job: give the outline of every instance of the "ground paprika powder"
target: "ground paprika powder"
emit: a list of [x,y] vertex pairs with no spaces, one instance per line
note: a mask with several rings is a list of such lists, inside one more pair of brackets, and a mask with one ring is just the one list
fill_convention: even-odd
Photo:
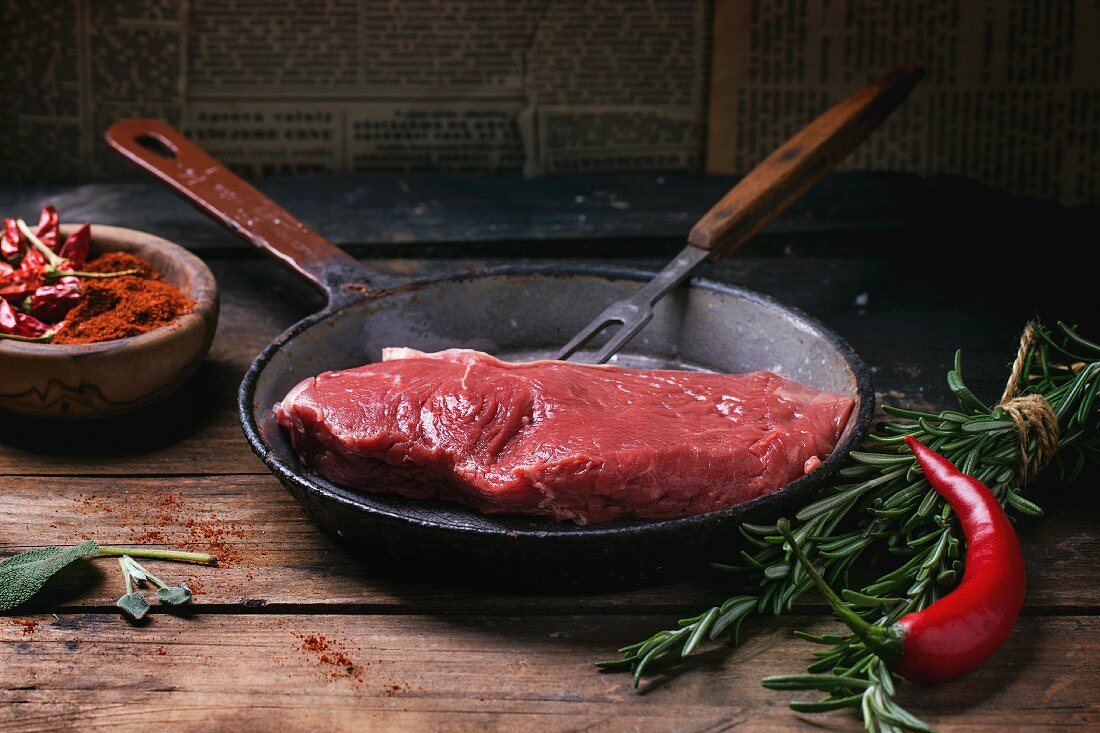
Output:
[[64,324],[53,339],[55,344],[84,344],[135,336],[169,324],[194,307],[193,301],[170,284],[162,280],[147,261],[125,252],[110,252],[88,262],[85,266],[87,272],[116,272],[139,270],[136,274],[113,278],[81,281],[81,299],[67,314]]
[[161,277],[146,260],[125,252],[109,252],[89,261],[92,239],[91,226],[86,223],[61,240],[58,213],[52,205],[42,207],[37,228],[33,230],[23,219],[7,218],[0,229],[0,339],[39,343],[86,344],[135,336],[169,324],[194,307],[193,301]]

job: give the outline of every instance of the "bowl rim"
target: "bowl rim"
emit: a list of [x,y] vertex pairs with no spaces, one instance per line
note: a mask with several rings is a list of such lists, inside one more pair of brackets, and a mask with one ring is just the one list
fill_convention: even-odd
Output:
[[[194,308],[171,322],[139,335],[85,344],[59,344],[26,342],[0,338],[0,353],[66,358],[76,356],[111,352],[129,348],[139,349],[164,340],[174,333],[196,327],[203,328],[206,320],[202,314],[214,313],[218,306],[219,294],[216,280],[212,272],[203,260],[183,246],[148,232],[122,227],[92,224],[92,247],[106,239],[111,242],[139,237],[148,244],[163,248],[174,258],[186,263],[191,271],[197,275],[198,281],[188,294],[195,302]],[[70,233],[84,224],[62,223],[59,228],[62,233]],[[105,251],[126,251],[124,247]]]

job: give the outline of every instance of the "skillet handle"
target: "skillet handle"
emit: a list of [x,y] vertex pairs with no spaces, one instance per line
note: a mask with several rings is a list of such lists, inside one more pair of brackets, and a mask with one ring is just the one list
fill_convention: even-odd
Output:
[[711,260],[717,260],[731,253],[792,204],[839,163],[905,100],[924,74],[924,69],[911,64],[900,67],[873,83],[858,90],[822,114],[772,153],[741,180],[695,224],[688,237],[688,244],[714,252]]
[[237,176],[170,125],[154,119],[129,119],[115,123],[106,132],[106,140],[116,151],[166,184],[206,214],[280,261],[332,300],[339,294],[339,285],[353,278],[362,281],[365,270],[356,260],[307,226],[248,183]]

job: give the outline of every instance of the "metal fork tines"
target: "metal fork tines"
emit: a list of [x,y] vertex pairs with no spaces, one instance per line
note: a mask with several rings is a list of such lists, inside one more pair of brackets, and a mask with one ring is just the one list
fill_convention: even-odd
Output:
[[628,298],[617,301],[608,306],[592,321],[581,330],[555,357],[559,360],[566,360],[578,352],[582,347],[607,329],[619,325],[618,329],[600,349],[591,363],[604,364],[633,338],[654,317],[653,307],[666,293],[684,280],[694,269],[711,255],[710,251],[688,245],[671,262],[648,283]]
[[693,269],[711,256],[720,258],[733,252],[798,199],[847,155],[900,105],[923,76],[923,69],[912,64],[901,67],[851,94],[823,113],[773,152],[730,189],[692,228],[688,235],[689,245],[647,285],[632,296],[609,306],[559,353],[558,359],[567,359],[595,337],[616,324],[620,327],[603,345],[595,357],[596,364],[606,362],[639,332],[654,315],[653,306],[664,295],[688,276]]

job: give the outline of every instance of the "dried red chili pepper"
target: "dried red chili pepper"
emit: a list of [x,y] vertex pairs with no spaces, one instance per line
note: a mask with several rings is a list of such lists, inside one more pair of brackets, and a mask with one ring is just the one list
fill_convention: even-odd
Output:
[[3,226],[3,232],[0,236],[0,256],[6,259],[12,260],[17,257],[22,250],[22,242],[23,238],[15,219],[10,218],[4,219]]
[[[28,276],[33,272],[46,282],[52,282],[62,277],[69,276],[96,279],[109,279],[138,273],[139,270],[116,272],[85,272],[72,269],[72,263],[65,258],[60,256],[39,240],[36,234],[31,231],[22,220],[16,220],[17,227],[28,243],[28,249],[22,263]],[[79,240],[72,245],[79,252],[81,245]]]
[[41,280],[45,270],[49,264],[44,254],[32,247],[29,247],[23,257],[20,266],[20,270],[24,278],[28,280]]
[[[101,263],[87,263],[91,244],[91,230],[88,224],[81,226],[60,243],[57,211],[50,205],[42,209],[36,232],[20,219],[5,219],[3,230],[4,255],[0,260],[0,339],[14,339],[43,342],[52,340],[61,332],[64,343],[87,343],[145,332],[161,314],[154,315],[135,301],[142,296],[142,288],[120,286],[127,316],[136,320],[121,335],[110,330],[110,324],[96,321],[102,315],[91,295],[120,289],[108,284],[117,279],[148,272],[148,265],[122,270],[104,268]],[[190,303],[183,295],[151,276],[152,289],[170,288],[177,298],[165,301],[163,297],[155,304],[180,309]],[[106,284],[86,287],[83,283],[85,279]],[[83,322],[84,328],[73,330]]]
[[17,312],[16,314],[18,323],[16,334],[30,338],[37,338],[49,335],[52,337],[53,332],[50,326],[31,315]]
[[34,292],[43,282],[43,271],[46,261],[43,255],[31,248],[24,255],[19,267],[11,269],[5,273],[0,273],[0,298],[19,303]]
[[85,224],[69,236],[61,247],[58,253],[60,257],[70,262],[70,269],[79,269],[85,265],[90,250],[91,236],[90,224]]
[[53,336],[49,326],[31,315],[15,310],[5,299],[0,299],[0,338],[8,337],[31,340],[44,340]]
[[1022,608],[1026,583],[1025,566],[1019,542],[1009,519],[991,491],[978,480],[959,471],[956,466],[912,437],[905,438],[932,487],[946,499],[958,516],[967,542],[966,563],[962,580],[954,590],[925,609],[905,615],[889,627],[871,625],[846,605],[815,570],[795,541],[785,520],[781,520],[779,529],[802,564],[836,612],[869,649],[909,680],[928,683],[950,680],[979,666],[1004,642]]
[[81,295],[80,279],[76,277],[64,277],[52,285],[45,285],[38,287],[30,297],[27,310],[32,315],[42,321],[54,323],[61,320],[69,311],[79,303]]
[[15,312],[6,300],[0,300],[0,333],[14,333],[17,323]]
[[20,303],[34,292],[41,284],[41,280],[36,276],[27,277],[20,269],[14,269],[10,274],[0,279],[0,299]]
[[0,333],[14,333],[17,326],[16,312],[6,300],[0,300]]
[[39,223],[36,231],[36,235],[40,241],[52,250],[56,251],[57,249],[59,234],[59,220],[57,210],[51,205],[46,205],[41,209]]

